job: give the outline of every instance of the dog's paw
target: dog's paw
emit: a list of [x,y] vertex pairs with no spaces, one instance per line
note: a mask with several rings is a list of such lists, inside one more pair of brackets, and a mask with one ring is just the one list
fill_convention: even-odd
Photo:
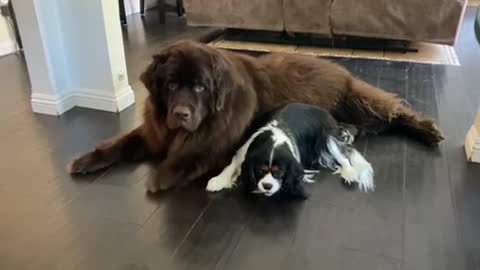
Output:
[[210,192],[216,192],[220,191],[224,189],[229,189],[233,187],[233,185],[232,180],[225,177],[219,176],[215,177],[214,177],[209,180],[207,185],[206,190]]
[[161,188],[158,184],[154,179],[149,178],[145,183],[145,187],[148,193],[154,194],[161,190]]
[[429,119],[426,119],[420,122],[420,131],[423,140],[428,144],[432,146],[435,146],[445,139],[445,138],[442,133],[438,128],[433,121]]
[[340,138],[344,143],[348,144],[352,144],[354,141],[354,136],[346,129],[342,129],[340,133]]
[[68,164],[67,168],[67,172],[71,174],[85,174],[94,172],[102,169],[107,167],[112,164],[103,160],[98,157],[98,153],[96,151],[92,151],[82,155],[77,158],[75,158],[72,162]]

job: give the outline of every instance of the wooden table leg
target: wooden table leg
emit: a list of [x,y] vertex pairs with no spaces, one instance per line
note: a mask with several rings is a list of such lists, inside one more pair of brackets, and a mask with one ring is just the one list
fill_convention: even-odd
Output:
[[140,10],[141,16],[145,16],[145,0],[140,0]]
[[157,0],[157,6],[159,18],[159,20],[161,24],[165,24],[165,17],[166,9],[165,0]]
[[467,159],[468,161],[473,162],[480,163],[480,108],[479,106],[477,113],[474,123],[468,132],[466,136],[465,144],[465,148]]
[[127,21],[125,9],[124,0],[119,0],[119,9],[120,17],[122,24],[127,24]]

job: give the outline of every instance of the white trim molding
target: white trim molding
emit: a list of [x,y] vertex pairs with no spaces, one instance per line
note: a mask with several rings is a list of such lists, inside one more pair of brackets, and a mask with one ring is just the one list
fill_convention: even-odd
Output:
[[101,90],[81,89],[73,91],[75,99],[75,104],[76,106],[100,110],[114,112],[119,112],[131,105],[135,102],[133,90],[128,86],[115,93],[115,95],[109,92]]
[[465,148],[467,159],[468,161],[473,162],[480,163],[480,106],[479,108],[474,123],[468,132],[466,136],[465,144]]
[[17,51],[17,47],[16,42],[15,42],[12,40],[8,40],[0,42],[0,56],[6,55],[9,54],[14,53]]
[[125,109],[135,103],[134,93],[130,86],[128,86],[115,93],[114,95],[104,90],[82,89],[76,89],[67,94],[59,96],[37,93],[34,90],[31,98],[32,110],[37,113],[52,115],[60,115],[72,108],[77,106],[87,108],[113,112],[119,112]]
[[75,106],[75,101],[72,94],[68,94],[60,96],[51,95],[47,94],[37,93],[33,92],[31,96],[31,100],[32,110],[36,113],[51,115],[58,115],[62,114]]

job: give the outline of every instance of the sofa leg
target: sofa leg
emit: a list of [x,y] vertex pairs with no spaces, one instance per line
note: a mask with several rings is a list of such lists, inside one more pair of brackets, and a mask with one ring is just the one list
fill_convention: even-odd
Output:
[[465,148],[467,159],[468,161],[473,162],[480,163],[480,108],[479,106],[477,113],[474,123],[471,127],[466,136],[465,144]]

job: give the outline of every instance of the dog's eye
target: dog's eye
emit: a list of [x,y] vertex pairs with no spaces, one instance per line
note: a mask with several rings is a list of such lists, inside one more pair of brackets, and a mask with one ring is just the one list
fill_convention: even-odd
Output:
[[193,88],[194,91],[198,93],[203,92],[205,89],[206,88],[202,85],[195,85]]
[[170,82],[172,83],[168,83],[168,89],[171,90],[176,90],[178,88],[178,84],[176,83]]
[[279,179],[283,178],[284,174],[285,173],[281,170],[274,170],[276,171],[272,171],[272,176],[275,178]]
[[265,175],[269,173],[268,167],[260,166],[262,167],[257,168],[257,175],[260,177]]

